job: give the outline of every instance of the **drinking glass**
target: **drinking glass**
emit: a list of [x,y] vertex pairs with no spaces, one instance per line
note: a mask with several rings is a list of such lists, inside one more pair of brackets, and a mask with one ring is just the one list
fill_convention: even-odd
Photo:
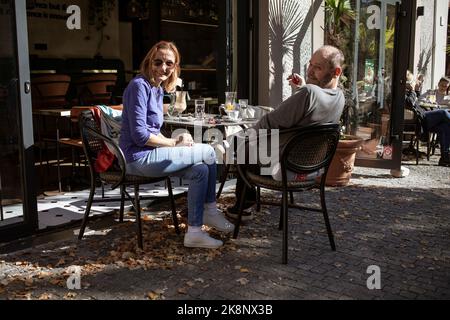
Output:
[[238,102],[241,115],[242,118],[248,118],[247,111],[248,103],[248,99],[239,99]]
[[436,102],[436,95],[435,91],[433,91],[429,94],[428,98],[430,103],[435,104]]
[[179,117],[186,109],[187,105],[186,101],[187,91],[176,91],[176,96],[174,108],[178,115]]
[[225,92],[225,110],[231,110],[235,109],[236,95],[237,95],[236,92]]
[[205,100],[203,99],[196,99],[195,102],[195,111],[196,119],[201,120],[203,120],[205,111]]
[[177,115],[177,111],[175,110],[176,94],[175,92],[171,93],[170,94],[170,102],[167,113],[170,117],[173,117]]

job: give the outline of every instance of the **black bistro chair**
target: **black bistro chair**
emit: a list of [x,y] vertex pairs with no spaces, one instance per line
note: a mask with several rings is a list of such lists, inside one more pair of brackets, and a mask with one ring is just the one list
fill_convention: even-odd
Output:
[[[430,155],[434,155],[437,141],[437,133],[426,130],[425,119],[425,114],[426,110],[421,106],[414,92],[407,92],[405,99],[405,105],[406,109],[411,110],[414,115],[414,127],[412,132],[404,131],[404,134],[411,134],[411,137],[409,149],[414,151],[416,160],[416,165],[418,165],[420,156],[420,143],[422,142],[426,143],[426,153],[427,161],[431,160],[430,159]],[[406,119],[405,121],[405,127],[407,126]]]
[[[108,137],[102,134],[100,129],[91,111],[87,110],[80,113],[80,117],[79,122],[84,151],[89,165],[91,180],[91,184],[90,193],[79,234],[78,239],[82,239],[88,219],[92,203],[95,201],[94,198],[97,178],[103,183],[112,185],[112,190],[120,186],[121,194],[120,217],[120,222],[123,222],[124,206],[125,196],[129,199],[133,206],[136,214],[138,245],[140,249],[143,249],[142,231],[140,211],[140,205],[139,186],[143,184],[156,183],[154,182],[166,181],[172,209],[172,216],[175,227],[176,233],[180,233],[170,177],[166,176],[156,178],[130,175],[126,173],[125,160],[123,153],[116,143]],[[117,164],[114,168],[102,173],[97,173],[94,168],[98,153],[103,149],[105,144],[112,148],[117,159]],[[134,198],[130,196],[126,189],[127,186],[134,186]]]
[[[276,181],[270,176],[265,176],[254,173],[241,164],[237,165],[237,169],[240,176],[245,181],[245,188],[241,195],[239,205],[239,213],[233,237],[237,238],[239,230],[243,210],[242,210],[248,188],[259,187],[282,192],[282,198],[281,203],[269,203],[269,204],[281,206],[279,227],[283,232],[282,263],[287,265],[288,235],[288,207],[294,207],[303,210],[322,212],[324,218],[330,244],[333,251],[336,250],[334,238],[328,216],[325,199],[325,182],[328,169],[335,152],[339,139],[339,125],[335,124],[329,124],[310,127],[296,128],[284,130],[280,130],[280,139],[285,135],[290,135],[281,151],[280,160],[282,177],[282,181]],[[320,199],[321,207],[320,209],[309,206],[294,205],[293,203],[288,204],[288,192],[301,192],[310,190],[315,188],[320,189]],[[303,181],[287,181],[287,171],[300,174],[309,174],[319,170],[324,170],[321,178]]]

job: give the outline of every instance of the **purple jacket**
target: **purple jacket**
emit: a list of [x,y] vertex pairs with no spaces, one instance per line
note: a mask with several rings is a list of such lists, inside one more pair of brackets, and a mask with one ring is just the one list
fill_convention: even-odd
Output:
[[159,135],[163,121],[163,89],[160,87],[153,87],[146,79],[141,76],[137,76],[130,82],[124,92],[123,99],[122,125],[119,144],[125,156],[127,162],[133,162],[147,155],[155,147],[145,146],[150,137],[150,134]]

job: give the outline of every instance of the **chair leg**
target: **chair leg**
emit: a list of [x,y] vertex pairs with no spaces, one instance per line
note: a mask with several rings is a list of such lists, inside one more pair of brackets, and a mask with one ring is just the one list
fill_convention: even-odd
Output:
[[281,203],[280,209],[279,224],[278,229],[279,231],[283,230],[283,220],[284,204],[282,200]]
[[256,211],[259,212],[261,211],[261,192],[260,187],[256,187]]
[[88,220],[88,218],[92,204],[95,193],[95,188],[96,190],[95,183],[95,177],[91,177],[91,187],[89,196],[88,201],[86,205],[86,210],[83,219],[80,229],[78,237],[79,240],[81,240],[84,234],[85,230]]
[[234,239],[236,239],[238,235],[240,226],[242,219],[243,208],[245,200],[246,191],[248,187],[244,183],[244,185],[240,199],[239,204],[238,214],[238,218],[236,222],[234,231],[233,236]]
[[287,191],[283,191],[282,201],[283,215],[283,234],[282,255],[282,262],[283,264],[287,264],[288,258],[288,196]]
[[136,185],[134,186],[135,202],[135,206],[136,214],[135,212],[136,217],[137,231],[138,241],[138,245],[140,249],[143,249],[143,244],[142,229],[141,220],[140,205],[139,186],[140,185]]
[[3,205],[2,190],[1,173],[0,174],[0,221],[3,221],[4,219]]
[[124,219],[124,208],[125,196],[125,192],[124,192],[126,187],[123,185],[120,186],[121,199],[119,215],[119,222],[122,223]]
[[323,215],[327,231],[330,244],[332,250],[336,252],[336,248],[333,234],[329,220],[326,204],[325,199],[325,193],[324,186],[321,186],[320,190],[320,194],[322,210]]
[[290,198],[290,204],[292,204],[293,206],[294,202],[294,198],[293,191],[291,191],[289,192]]
[[416,148],[416,165],[418,165],[419,161],[419,157],[420,153],[419,148],[420,144],[420,140],[417,136],[416,138],[416,142],[415,140]]
[[167,186],[170,200],[172,209],[172,217],[175,228],[176,233],[179,235],[180,233],[179,224],[177,216],[176,207],[173,193],[171,181],[169,176],[167,179]]
[[231,165],[229,164],[227,164],[221,178],[219,189],[216,195],[216,199],[219,199],[220,196],[227,178],[230,168]]
[[56,149],[57,165],[57,169],[58,187],[58,191],[61,192],[62,192],[61,172],[60,163],[60,153],[59,138],[59,134],[57,134]]

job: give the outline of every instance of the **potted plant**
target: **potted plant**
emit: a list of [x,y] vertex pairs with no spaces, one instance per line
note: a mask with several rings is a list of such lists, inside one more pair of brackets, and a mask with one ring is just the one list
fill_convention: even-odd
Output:
[[[353,170],[356,154],[362,144],[363,140],[354,135],[357,126],[356,109],[356,105],[350,83],[352,66],[348,65],[340,79],[340,86],[344,93],[345,99],[345,104],[341,119],[341,135],[334,158],[331,163],[327,174],[326,185],[333,186],[343,186],[348,184]],[[355,12],[351,6],[351,1],[347,0],[325,0],[325,25],[324,29],[325,43],[340,48],[343,52],[347,61],[351,61],[352,54],[352,43],[348,40],[351,39],[352,26],[355,19]]]
[[344,89],[345,103],[343,112],[341,116],[341,136],[334,156],[331,163],[327,174],[326,185],[331,186],[343,186],[348,185],[352,173],[357,152],[361,147],[363,140],[353,134],[356,130],[357,119],[356,117],[355,108],[356,104],[353,98],[351,89]]

